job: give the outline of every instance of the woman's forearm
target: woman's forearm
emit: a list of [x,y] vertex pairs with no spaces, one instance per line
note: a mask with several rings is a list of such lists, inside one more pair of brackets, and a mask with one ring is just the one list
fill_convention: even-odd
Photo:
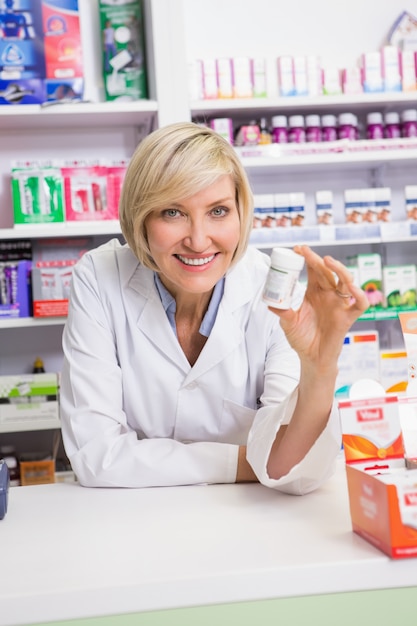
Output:
[[337,371],[336,367],[329,367],[324,371],[318,372],[313,368],[302,368],[298,392],[297,402],[291,419],[288,425],[280,428],[273,444],[267,466],[268,475],[274,479],[278,479],[285,475],[298,463],[303,459],[327,425],[334,399],[334,393]]

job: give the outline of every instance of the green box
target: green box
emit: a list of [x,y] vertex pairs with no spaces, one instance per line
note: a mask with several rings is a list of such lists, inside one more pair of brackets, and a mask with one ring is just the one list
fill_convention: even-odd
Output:
[[120,100],[135,100],[147,98],[147,83],[145,59],[144,31],[143,22],[143,8],[141,0],[120,0],[117,5],[109,6],[104,0],[100,0],[99,6],[100,10],[100,16],[103,68],[103,77],[106,97],[107,101]]

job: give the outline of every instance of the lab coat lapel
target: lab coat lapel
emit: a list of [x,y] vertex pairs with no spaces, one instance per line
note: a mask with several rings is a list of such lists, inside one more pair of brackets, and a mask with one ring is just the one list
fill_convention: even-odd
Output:
[[242,308],[251,298],[253,291],[252,281],[245,262],[232,269],[226,278],[225,291],[219,307],[215,323],[209,338],[197,360],[187,377],[187,383],[201,376],[224,359],[244,341],[244,327],[242,323]]
[[138,264],[128,281],[129,287],[141,295],[142,306],[138,305],[137,296],[133,299],[132,306],[139,309],[137,323],[141,330],[155,346],[157,350],[163,352],[164,356],[180,367],[186,377],[185,383],[189,383],[201,376],[220,362],[238,346],[244,339],[244,329],[242,321],[242,309],[251,299],[254,291],[253,278],[247,267],[251,260],[244,258],[227,273],[224,294],[219,307],[215,323],[208,340],[192,369],[185,356],[171,327],[154,284],[154,279],[152,271]]
[[[138,265],[134,273],[129,280],[129,287],[135,292],[132,304],[138,311],[137,325],[144,334],[154,345],[158,352],[163,352],[164,358],[170,359],[174,363],[183,370],[185,375],[190,371],[190,365],[183,352],[174,333],[155,287],[153,272],[148,269]],[[138,307],[138,300],[137,293],[142,296]]]

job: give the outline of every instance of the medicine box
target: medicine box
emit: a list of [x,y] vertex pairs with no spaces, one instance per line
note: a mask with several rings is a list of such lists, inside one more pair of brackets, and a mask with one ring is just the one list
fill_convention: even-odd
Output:
[[0,319],[6,318],[27,317],[31,316],[31,296],[30,292],[31,260],[20,260],[18,261],[0,261]]
[[397,559],[417,556],[417,471],[406,467],[400,417],[401,405],[405,406],[413,399],[388,395],[384,397],[341,401],[339,405],[342,428],[350,511],[353,531],[391,557]]
[[[58,375],[54,373],[41,373],[39,374],[27,374],[8,376],[0,376],[0,432],[5,432],[25,430],[28,424],[34,429],[60,428],[58,397]],[[35,422],[37,427],[33,428]]]
[[35,264],[32,270],[32,281],[33,317],[60,317],[68,315],[68,308],[71,282],[72,278],[72,269],[76,262],[73,258],[67,260],[45,261],[40,261]]
[[55,461],[52,459],[45,459],[43,460],[21,460],[19,465],[20,467],[20,482],[22,486],[55,483]]

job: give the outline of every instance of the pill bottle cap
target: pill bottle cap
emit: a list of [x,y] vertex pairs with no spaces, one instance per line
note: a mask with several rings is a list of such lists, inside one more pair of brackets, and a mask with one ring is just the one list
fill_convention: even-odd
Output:
[[338,122],[339,126],[343,126],[347,125],[352,126],[356,126],[357,124],[357,120],[356,116],[351,113],[347,112],[349,113],[344,113],[340,114],[338,118]]
[[272,117],[272,126],[274,127],[281,128],[286,128],[287,126],[287,117],[284,115],[278,115]]
[[372,112],[367,115],[367,123],[370,124],[382,124],[383,119],[382,117],[382,113],[378,112]]
[[322,124],[322,126],[327,127],[335,127],[336,125],[336,116],[334,115],[329,114],[327,115],[323,115],[321,120]]
[[300,127],[304,127],[304,117],[301,115],[293,115],[295,116],[290,116],[289,121],[289,126],[293,128]]
[[404,110],[401,117],[403,122],[413,121],[417,121],[417,110],[413,109]]
[[320,125],[320,116],[315,114],[311,114],[306,116],[306,126],[309,127],[319,127]]
[[304,257],[299,254],[288,248],[275,247],[272,251],[271,258],[271,265],[275,267],[283,267],[287,269],[301,271],[304,265]]
[[385,123],[388,124],[398,124],[400,119],[399,117],[399,113],[394,111],[395,112],[387,112],[385,115]]

